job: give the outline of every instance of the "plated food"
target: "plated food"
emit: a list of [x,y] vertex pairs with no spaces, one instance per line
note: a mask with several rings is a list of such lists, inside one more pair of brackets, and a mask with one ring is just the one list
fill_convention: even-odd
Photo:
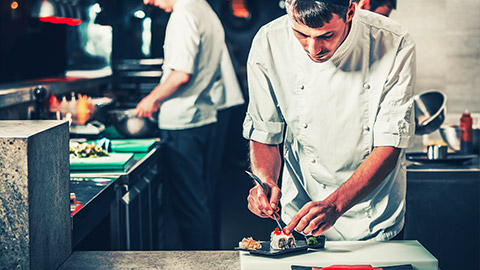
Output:
[[78,158],[94,158],[98,157],[107,156],[110,154],[101,147],[97,145],[93,142],[89,143],[86,142],[82,143],[70,144],[70,154]]
[[323,242],[321,241],[324,241],[325,236],[319,235],[321,236],[311,236],[307,237],[307,245],[312,246],[317,245],[321,243]]
[[271,233],[270,242],[270,247],[275,250],[281,250],[296,247],[296,243],[295,239],[292,234],[288,234],[282,229],[281,231],[278,227]]
[[281,229],[276,229],[271,234],[271,241],[256,241],[251,237],[245,238],[240,242],[238,247],[235,247],[236,250],[246,251],[253,255],[272,257],[280,257],[283,255],[290,255],[308,251],[310,249],[323,249],[325,246],[325,235],[315,236],[306,236],[304,240],[297,240],[290,234],[286,234]]
[[247,237],[249,238],[243,238],[241,243],[240,244],[240,248],[244,249],[255,250],[261,249],[262,247],[261,243],[257,241],[256,241],[251,237]]

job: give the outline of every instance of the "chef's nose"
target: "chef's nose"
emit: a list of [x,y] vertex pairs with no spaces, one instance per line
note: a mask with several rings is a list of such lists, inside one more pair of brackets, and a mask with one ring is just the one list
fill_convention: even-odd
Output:
[[322,50],[322,45],[320,41],[315,38],[308,38],[308,44],[307,42],[308,47],[308,51],[310,55],[314,56]]

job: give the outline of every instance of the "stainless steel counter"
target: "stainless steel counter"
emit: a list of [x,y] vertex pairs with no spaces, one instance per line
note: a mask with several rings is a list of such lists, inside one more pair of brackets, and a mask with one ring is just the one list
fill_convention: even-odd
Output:
[[73,91],[86,91],[106,86],[111,83],[111,75],[98,75],[100,76],[80,77],[71,77],[67,76],[63,77],[46,78],[42,79],[23,82],[4,84],[0,85],[0,108],[2,108],[30,102],[35,100],[34,90],[39,87],[43,87],[50,93],[52,92],[56,95],[61,95],[69,93]]
[[[152,213],[156,212],[158,207],[156,197],[157,190],[161,184],[159,176],[158,165],[160,157],[160,145],[157,145],[142,157],[135,158],[137,162],[125,172],[100,173],[92,172],[71,172],[71,191],[76,193],[77,199],[85,205],[72,216],[72,244],[74,248],[81,241],[105,218],[110,218],[110,233],[110,244],[111,249],[121,250],[140,249],[152,249],[155,221]],[[141,237],[136,237],[139,230]]]

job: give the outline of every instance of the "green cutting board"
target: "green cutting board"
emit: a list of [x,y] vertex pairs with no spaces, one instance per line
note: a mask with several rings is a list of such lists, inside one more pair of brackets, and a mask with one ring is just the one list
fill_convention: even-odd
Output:
[[154,145],[157,141],[157,139],[153,138],[151,139],[119,139],[111,140],[110,143],[111,151],[114,152],[147,152],[151,150]]
[[126,171],[135,161],[133,158],[133,153],[110,153],[109,156],[100,157],[94,158],[82,158],[70,157],[70,170],[73,171]]

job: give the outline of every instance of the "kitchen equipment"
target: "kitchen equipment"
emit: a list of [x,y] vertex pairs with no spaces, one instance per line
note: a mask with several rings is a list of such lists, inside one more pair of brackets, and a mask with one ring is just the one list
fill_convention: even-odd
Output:
[[[151,92],[158,84],[162,76],[163,72],[162,68],[163,64],[163,58],[135,59],[124,59],[122,55],[118,54],[116,60],[112,63],[113,81],[113,88],[115,92],[115,100],[123,104],[131,102],[137,104],[140,100]],[[123,31],[119,31],[119,34],[122,35]],[[125,37],[130,39],[133,37],[125,36]]]
[[150,139],[124,139],[126,140],[119,139],[115,139],[110,141],[110,143],[111,151],[116,152],[149,152],[152,148],[159,140],[155,139],[157,138],[154,138]]
[[103,171],[122,172],[127,171],[130,167],[135,161],[133,158],[133,153],[110,153],[109,156],[105,156],[94,158],[82,158],[70,157],[70,171]]
[[105,125],[102,123],[96,120],[94,120],[84,125],[80,125],[73,122],[70,126],[70,134],[73,135],[80,137],[90,138],[95,137],[99,135],[105,130]]
[[446,107],[446,103],[447,97],[442,91],[438,90],[429,90],[414,96],[415,120],[416,127],[415,134],[420,135],[428,134],[438,129],[443,123],[445,119]]
[[[453,125],[445,124],[440,127],[439,131],[442,138],[445,143],[453,150],[457,152],[460,151],[460,127],[457,125]],[[480,129],[478,128],[474,128],[473,131],[473,152],[478,154],[479,152],[480,140]]]
[[428,146],[427,147],[427,158],[431,160],[443,159],[447,158],[447,153],[448,147],[444,145],[430,145]]
[[428,158],[427,154],[422,152],[415,152],[411,153],[407,153],[406,158],[409,161],[418,163],[433,164],[443,164],[456,165],[460,165],[477,157],[477,155],[465,155],[458,153],[459,154],[455,153],[448,154],[445,158],[441,158],[433,159]]
[[259,241],[263,248],[256,250],[244,249],[237,247],[234,248],[237,250],[248,251],[250,254],[255,255],[267,256],[267,257],[283,255],[297,253],[304,251],[305,253],[309,248],[314,249],[323,249],[325,246],[325,236],[321,235],[323,236],[317,238],[320,243],[313,245],[308,245],[305,240],[296,240],[296,248],[290,248],[279,250],[275,250],[271,249],[270,245],[270,241]]
[[158,125],[156,119],[152,118],[140,117],[137,116],[134,108],[130,108],[126,109],[118,109],[110,110],[109,112],[112,116],[114,125],[116,130],[121,134],[127,138],[140,138],[153,137],[158,130]]
[[[257,176],[252,173],[248,171],[244,171],[252,178],[261,186],[264,193],[267,197],[268,198],[267,192],[265,187],[263,183]],[[279,230],[283,230],[282,227],[277,219],[273,216],[270,217],[275,220],[277,224],[277,226],[281,229]]]
[[411,264],[415,270],[438,270],[438,260],[416,240],[399,240],[395,241],[327,241],[324,249],[316,250],[310,250],[290,256],[278,256],[270,257],[253,255],[247,252],[240,251],[240,257],[241,269],[256,270],[291,270],[291,265],[303,265],[328,266],[337,264],[347,264],[351,265],[367,263],[375,267],[390,265],[404,265]]

